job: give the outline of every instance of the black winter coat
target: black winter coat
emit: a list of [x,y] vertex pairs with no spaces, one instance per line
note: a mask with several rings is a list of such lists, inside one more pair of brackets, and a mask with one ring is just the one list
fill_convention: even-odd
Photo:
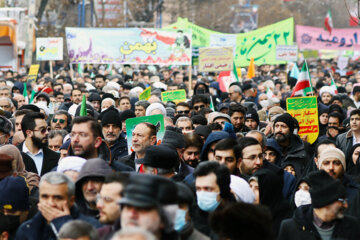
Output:
[[[298,208],[295,212],[292,218],[284,220],[281,224],[279,233],[278,240],[321,240],[321,238],[315,227],[313,223],[313,209],[311,205],[306,205]],[[360,240],[360,222],[356,219],[350,216],[345,215],[344,219],[338,219],[335,223],[335,227],[332,235],[332,239],[337,240],[343,239],[350,240]]]

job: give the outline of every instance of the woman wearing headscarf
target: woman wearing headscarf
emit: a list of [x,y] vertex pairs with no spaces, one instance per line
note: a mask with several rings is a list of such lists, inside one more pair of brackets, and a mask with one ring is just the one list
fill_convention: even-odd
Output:
[[267,169],[261,168],[253,174],[251,178],[249,179],[249,183],[254,192],[256,198],[255,203],[259,203],[266,206],[270,209],[272,217],[272,225],[274,233],[277,235],[280,227],[281,221],[292,216],[292,210],[290,205],[283,196],[282,191],[282,183],[281,178],[272,171]]

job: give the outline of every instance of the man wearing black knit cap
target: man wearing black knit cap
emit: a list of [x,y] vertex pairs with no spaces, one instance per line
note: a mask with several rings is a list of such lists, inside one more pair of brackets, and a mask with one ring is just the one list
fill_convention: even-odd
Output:
[[334,179],[324,171],[322,170],[309,174],[309,180],[311,185],[310,192],[312,204],[299,207],[296,211],[292,219],[287,219],[282,222],[279,233],[278,240],[289,239],[295,240],[300,239],[344,239],[351,240],[360,239],[360,231],[359,227],[360,222],[355,218],[350,216],[344,215],[344,211],[347,207],[346,190],[340,181]]
[[113,107],[111,107],[101,114],[101,118],[102,132],[104,138],[110,147],[111,153],[114,159],[117,159],[127,155],[128,152],[127,143],[126,139],[121,136],[122,124],[120,116],[118,110]]
[[295,126],[295,121],[291,115],[287,113],[284,113],[276,118],[273,125],[273,131],[274,133],[273,138],[276,140],[280,147],[284,157],[281,162],[281,166],[283,167],[290,164],[294,166],[297,179],[300,179],[304,172],[304,170],[307,165],[308,160],[306,152],[304,146],[303,142],[298,135],[293,134]]
[[251,109],[247,111],[245,115],[245,125],[251,130],[259,130],[259,123],[260,125],[259,117],[256,111]]

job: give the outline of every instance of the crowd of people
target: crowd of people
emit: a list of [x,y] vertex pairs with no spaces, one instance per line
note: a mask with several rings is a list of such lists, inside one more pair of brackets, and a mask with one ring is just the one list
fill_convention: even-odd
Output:
[[[73,72],[62,62],[55,62],[53,79],[44,68],[35,81],[27,81],[27,76],[10,71],[2,72],[0,83],[0,239],[47,239],[108,239],[181,240],[231,239],[278,240],[297,239],[360,239],[360,109],[360,63],[350,59],[345,72],[338,70],[336,60],[318,60],[308,61],[312,85],[311,95],[317,97],[319,132],[317,140],[311,144],[306,135],[299,136],[299,122],[286,111],[286,99],[290,97],[297,80],[290,76],[289,65],[262,65],[257,67],[256,76],[250,79],[246,77],[246,69],[242,69],[242,77],[229,85],[227,92],[221,91],[215,73],[198,73],[189,77],[188,68],[175,66],[168,67],[123,65],[110,70],[103,66],[85,65],[82,74]],[[125,120],[152,115],[163,115],[165,130],[163,138],[159,139],[159,126],[146,121],[139,122],[133,129],[127,129]],[[161,92],[184,89],[187,94],[187,101],[162,102]],[[139,95],[150,86],[152,95],[146,100],[139,100]],[[337,86],[337,92],[331,86],[332,78]],[[81,102],[86,96],[86,106]],[[85,108],[88,115],[81,114]]]

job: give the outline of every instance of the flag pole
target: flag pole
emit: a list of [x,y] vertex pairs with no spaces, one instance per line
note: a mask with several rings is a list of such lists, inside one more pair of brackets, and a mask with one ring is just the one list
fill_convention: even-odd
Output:
[[306,59],[304,59],[307,71],[309,76],[310,86],[312,96],[314,96],[312,84],[311,77],[308,66]]

